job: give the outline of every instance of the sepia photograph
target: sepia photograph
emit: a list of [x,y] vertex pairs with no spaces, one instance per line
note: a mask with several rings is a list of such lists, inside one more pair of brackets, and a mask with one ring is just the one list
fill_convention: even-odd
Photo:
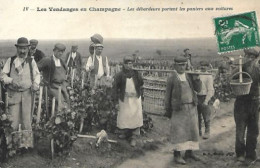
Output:
[[260,38],[259,34],[260,0],[254,0],[107,0],[0,0],[0,146],[0,168],[148,168],[231,168],[246,167],[255,168],[260,167],[259,115],[260,109]]

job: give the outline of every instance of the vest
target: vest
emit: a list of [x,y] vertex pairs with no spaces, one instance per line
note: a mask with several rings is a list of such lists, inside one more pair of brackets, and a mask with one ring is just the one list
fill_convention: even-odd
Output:
[[[99,67],[99,62],[96,56],[95,56],[94,60],[95,58],[94,63],[94,70],[92,72],[94,73],[91,75],[97,75]],[[100,57],[102,57],[102,61],[104,73],[105,77],[107,75],[106,64],[106,57],[102,56]],[[93,60],[93,55],[92,57],[92,62]]]
[[29,89],[31,87],[32,83],[30,72],[30,68],[29,63],[26,63],[23,68],[23,70],[22,74],[19,75],[16,71],[15,68],[14,64],[11,65],[11,70],[10,77],[17,81],[18,81],[18,88],[13,88],[13,86],[11,85],[8,86],[9,89],[17,91],[23,91]]

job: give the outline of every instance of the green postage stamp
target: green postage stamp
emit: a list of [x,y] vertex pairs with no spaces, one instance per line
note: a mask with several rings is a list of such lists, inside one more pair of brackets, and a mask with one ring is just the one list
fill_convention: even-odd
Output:
[[259,33],[255,11],[254,11],[252,12],[251,12],[235,15],[223,17],[214,18],[215,27],[215,31],[217,39],[218,45],[218,52],[221,53],[233,51],[246,48],[251,47],[259,46]]

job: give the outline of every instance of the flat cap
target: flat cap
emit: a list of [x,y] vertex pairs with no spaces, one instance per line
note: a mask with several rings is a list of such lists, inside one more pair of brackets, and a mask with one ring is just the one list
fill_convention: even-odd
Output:
[[175,64],[186,64],[187,62],[187,58],[179,56],[177,57],[175,57],[174,60]]
[[203,60],[201,61],[200,62],[200,66],[209,66],[209,63],[207,61]]
[[256,57],[260,56],[259,55],[259,54],[254,48],[250,48],[248,49],[244,49],[244,53],[247,55],[254,55]]
[[56,43],[54,47],[54,49],[61,50],[59,51],[63,51],[67,48],[66,47],[65,45],[60,43]]
[[17,44],[14,45],[17,47],[26,47],[30,46],[30,45],[27,38],[23,37],[21,37],[17,40]]
[[34,39],[31,39],[30,42],[30,44],[38,44],[38,40]]
[[124,65],[125,64],[129,62],[134,62],[133,57],[131,56],[125,56],[123,60]]

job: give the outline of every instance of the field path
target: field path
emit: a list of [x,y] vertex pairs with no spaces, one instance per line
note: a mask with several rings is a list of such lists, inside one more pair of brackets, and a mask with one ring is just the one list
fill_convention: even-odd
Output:
[[[194,167],[214,167],[218,168],[223,167],[243,167],[243,165],[236,163],[234,158],[235,154],[234,152],[235,136],[235,125],[233,115],[233,101],[229,103],[222,105],[222,110],[218,113],[213,122],[211,126],[211,135],[210,139],[206,140],[200,139],[200,149],[202,150],[196,152],[198,156],[203,159],[199,163],[191,160],[187,160],[187,165],[176,165],[173,160],[173,154],[171,150],[171,144],[167,143],[161,146],[158,150],[146,152],[144,156],[134,159],[128,159],[116,168],[164,168],[179,167],[183,168]],[[256,164],[250,167],[257,167],[260,165],[257,161]],[[259,145],[258,148],[259,151]]]

